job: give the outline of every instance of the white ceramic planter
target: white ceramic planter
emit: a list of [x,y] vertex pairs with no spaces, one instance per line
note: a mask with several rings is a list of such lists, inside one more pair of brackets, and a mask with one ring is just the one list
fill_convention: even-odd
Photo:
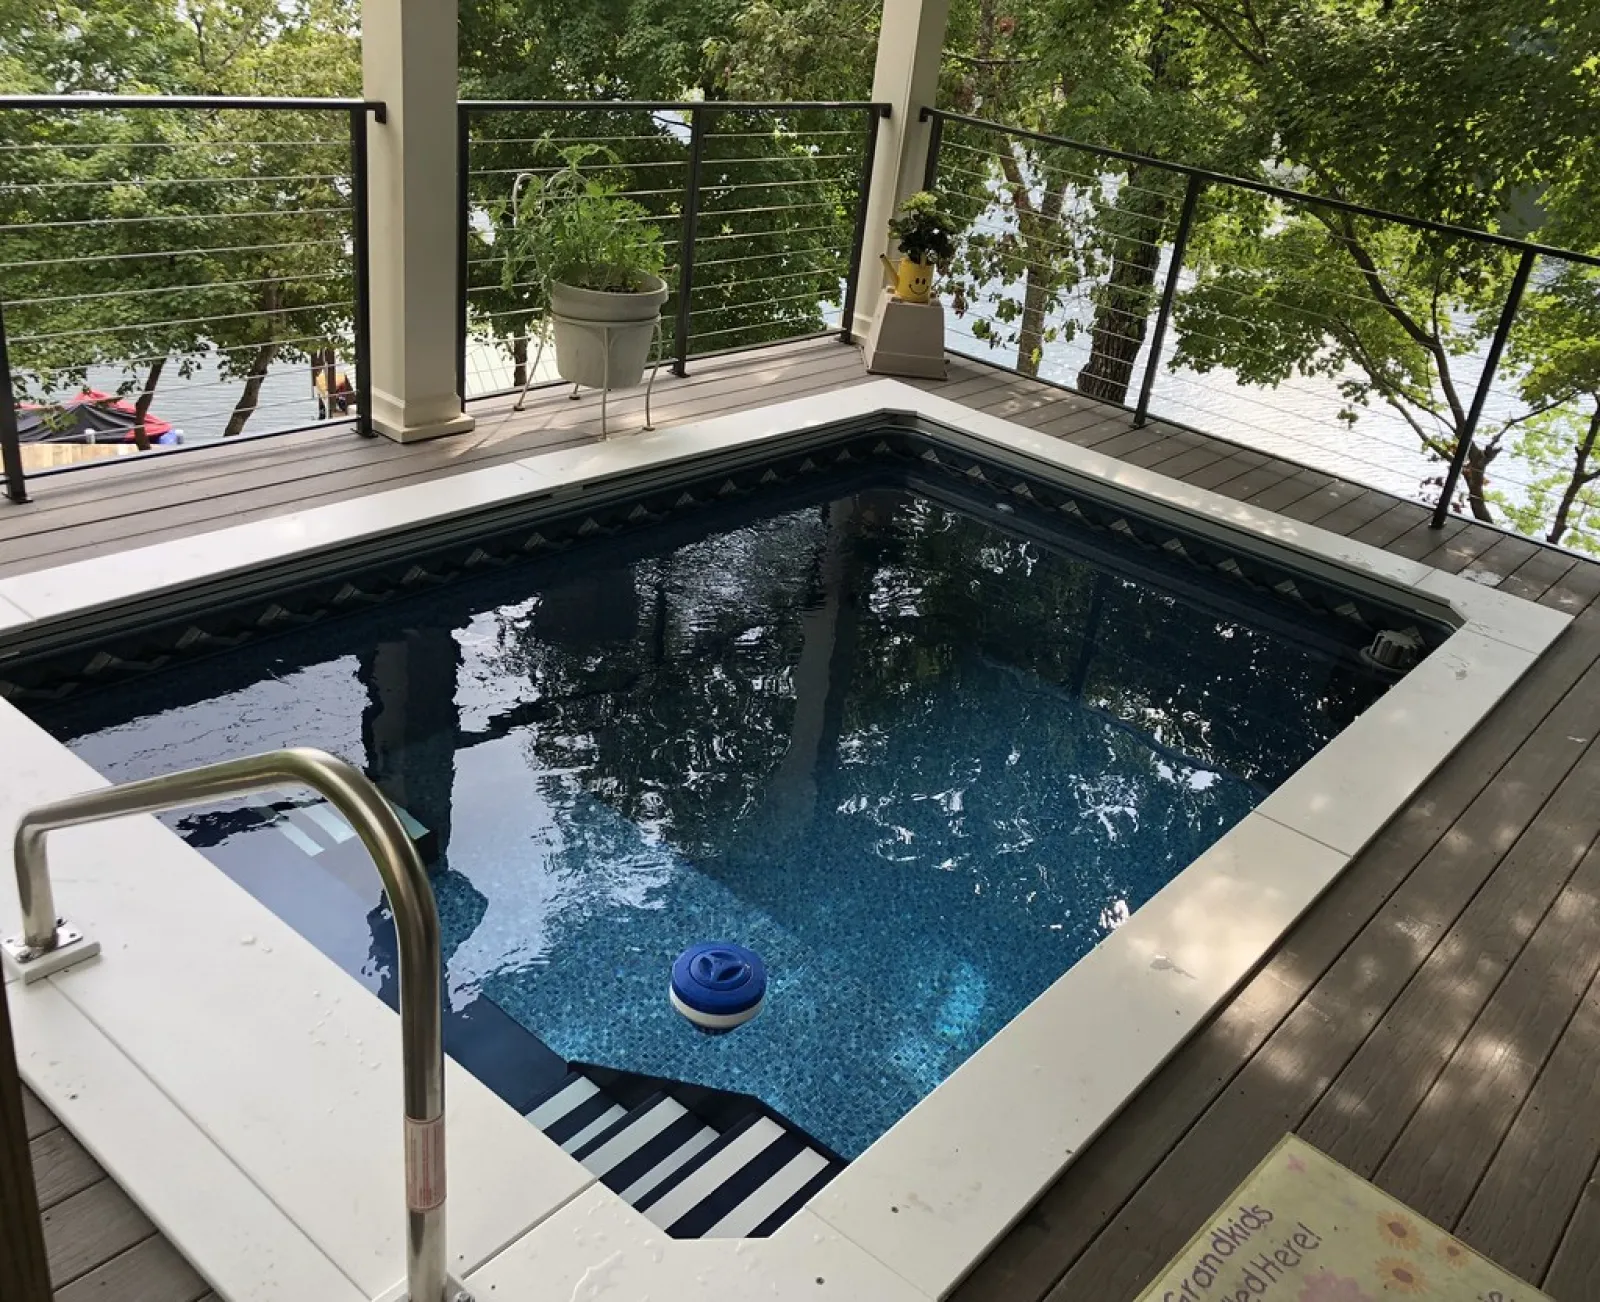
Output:
[[648,358],[657,320],[669,292],[666,283],[656,276],[644,276],[640,292],[595,291],[557,283],[551,285],[551,304],[558,375],[565,381],[585,387],[619,389],[640,384]]

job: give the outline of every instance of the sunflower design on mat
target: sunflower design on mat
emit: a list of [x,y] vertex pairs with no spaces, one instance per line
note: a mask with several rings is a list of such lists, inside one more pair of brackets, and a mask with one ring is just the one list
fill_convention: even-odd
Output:
[[1382,1293],[1390,1295],[1417,1296],[1430,1292],[1427,1280],[1420,1268],[1410,1261],[1398,1258],[1386,1258],[1374,1263]]
[[1440,1240],[1437,1249],[1437,1255],[1450,1267],[1454,1269],[1460,1269],[1468,1263],[1470,1256],[1469,1251],[1453,1238],[1447,1237]]
[[1296,1302],[1374,1302],[1370,1295],[1364,1291],[1356,1280],[1323,1269],[1304,1283]]
[[1423,1246],[1422,1236],[1414,1221],[1403,1214],[1393,1211],[1380,1213],[1377,1219],[1379,1233],[1388,1244],[1399,1250],[1410,1252],[1420,1251]]

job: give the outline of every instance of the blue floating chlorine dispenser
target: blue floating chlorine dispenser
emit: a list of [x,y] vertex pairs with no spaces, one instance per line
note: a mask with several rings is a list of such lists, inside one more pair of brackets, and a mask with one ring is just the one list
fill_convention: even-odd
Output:
[[673,963],[669,993],[672,1006],[702,1033],[725,1034],[755,1017],[762,1009],[767,985],[765,962],[752,950],[730,942],[700,942],[684,950]]

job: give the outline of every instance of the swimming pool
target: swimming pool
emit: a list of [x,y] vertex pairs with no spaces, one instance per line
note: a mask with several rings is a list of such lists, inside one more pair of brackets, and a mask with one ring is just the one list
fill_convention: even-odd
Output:
[[[733,509],[790,480],[801,516],[845,496],[899,488],[1045,555],[1041,520],[1117,579],[1176,583],[1219,621],[1340,657],[1397,618],[1416,623],[1437,650],[1373,704],[1324,691],[1360,713],[1305,766],[1258,744],[1280,728],[1161,732],[1158,742],[1197,771],[1262,783],[1251,810],[966,1061],[766,1244],[740,1257],[662,1255],[630,1215],[559,1153],[529,1144],[458,1076],[452,1081],[453,1259],[460,1274],[503,1287],[546,1276],[554,1253],[572,1282],[612,1246],[663,1289],[721,1261],[730,1281],[757,1261],[823,1296],[940,1296],[1222,997],[1556,634],[1564,620],[1431,571],[885,383],[831,398],[526,462],[213,536],[194,544],[0,583],[8,628],[3,690],[31,710],[89,711],[88,686],[114,680],[125,704],[165,679],[195,682],[198,701],[218,694],[213,671],[271,651],[259,634],[296,625],[320,638],[343,619],[383,621],[419,592],[431,603],[476,573],[511,582],[513,554],[555,567],[638,549],[646,531],[680,549],[718,532],[698,509],[673,517],[686,493],[708,510]],[[62,837],[57,857],[62,909],[88,919],[106,957],[55,980],[140,1071],[85,1115],[80,1087],[35,1066],[37,1086],[87,1127],[117,1173],[154,1204],[191,1201],[194,1187],[125,1152],[143,1132],[100,1122],[105,1103],[158,1083],[163,1106],[205,1128],[176,1146],[192,1157],[214,1144],[249,1181],[234,1199],[272,1197],[255,1218],[299,1227],[370,1293],[393,1279],[395,1230],[383,1207],[358,1193],[392,1132],[379,1082],[392,1021],[330,990],[346,1034],[326,1034],[330,979],[268,913],[206,883],[220,874],[133,825]],[[33,766],[6,799],[14,803],[84,786],[88,771],[0,710],[6,744]],[[964,673],[997,672],[1024,686],[1061,666],[1027,661],[999,623],[1000,652],[956,636]],[[889,419],[893,484],[863,484],[876,449],[858,437]],[[390,677],[429,658],[425,648],[405,644],[375,665]],[[612,639],[615,603],[567,617]],[[374,741],[389,746],[408,712],[374,713]],[[305,809],[283,811],[326,845],[316,869],[339,852]],[[178,1240],[195,1253],[227,1238],[196,1222]],[[1124,740],[1151,716],[1095,718]],[[427,826],[426,782],[400,803]],[[18,1037],[34,1043],[52,1027],[29,1019]],[[139,857],[82,858],[124,844]],[[912,809],[947,829],[951,810]],[[266,708],[299,698],[294,678]],[[371,944],[369,919],[357,916],[356,943]],[[378,564],[373,587],[347,582]],[[458,818],[447,830],[452,855],[463,832]],[[892,916],[879,928],[891,947],[898,933]],[[984,546],[958,549],[982,566]],[[928,827],[899,818],[917,841]]]
[[[34,711],[52,732],[109,778],[128,779],[294,744],[323,747],[359,764],[429,833],[453,1012],[487,999],[562,1058],[753,1095],[840,1154],[853,1158],[1371,703],[1393,681],[1359,659],[1379,610],[1352,622],[1144,557],[1138,544],[1054,524],[1040,505],[920,478],[920,491],[872,465],[803,491],[755,492],[734,508],[703,507],[597,555],[581,541],[559,559],[442,581],[364,615],[331,616],[219,657],[196,658]],[[337,874],[329,814],[288,801],[171,815],[171,823],[374,989],[393,983],[393,932],[370,874],[350,874],[347,902],[328,886],[290,888],[278,865],[303,856]],[[663,998],[669,962],[688,944],[716,937],[755,947],[773,975],[765,1014],[734,1036],[699,1035]],[[491,1062],[484,1076],[520,1105],[530,1084]],[[340,581],[365,591],[375,580],[356,573]]]

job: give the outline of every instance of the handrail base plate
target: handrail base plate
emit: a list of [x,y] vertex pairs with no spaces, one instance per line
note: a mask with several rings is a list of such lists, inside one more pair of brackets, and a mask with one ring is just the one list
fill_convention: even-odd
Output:
[[6,970],[16,975],[26,985],[94,957],[100,953],[100,944],[59,918],[55,946],[48,950],[39,950],[29,946],[22,935],[0,938],[0,949]]

